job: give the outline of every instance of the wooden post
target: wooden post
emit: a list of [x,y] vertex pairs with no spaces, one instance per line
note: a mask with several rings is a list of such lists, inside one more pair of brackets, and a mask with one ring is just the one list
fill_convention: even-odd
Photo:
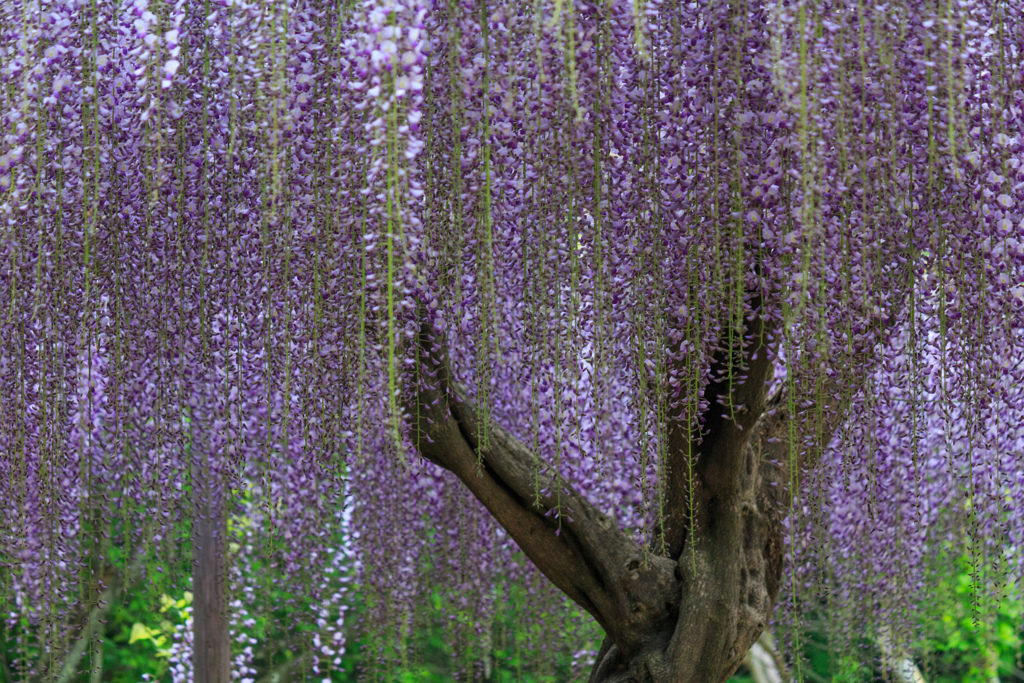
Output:
[[198,463],[193,465],[193,648],[194,683],[230,683],[230,669],[231,651],[226,592],[226,528],[224,514],[223,493],[211,473],[208,460],[200,456]]

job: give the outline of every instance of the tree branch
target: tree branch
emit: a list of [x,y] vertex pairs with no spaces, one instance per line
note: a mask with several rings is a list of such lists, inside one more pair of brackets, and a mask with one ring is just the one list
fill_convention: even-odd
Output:
[[[679,559],[687,539],[691,513],[704,516],[694,522],[705,527],[711,523],[710,510],[702,500],[735,498],[740,490],[739,472],[744,463],[743,450],[751,429],[764,411],[767,381],[773,368],[767,353],[767,330],[759,312],[754,312],[742,329],[734,331],[736,344],[742,344],[741,361],[731,369],[737,376],[730,377],[730,357],[735,355],[735,349],[722,349],[714,354],[711,365],[711,377],[703,396],[709,405],[702,424],[694,428],[691,424],[684,404],[679,403],[668,412],[668,443],[666,469],[665,509],[663,526],[655,530],[655,549],[661,549],[661,533],[664,528],[664,545],[670,558]],[[761,303],[757,297],[753,310],[758,311]]]
[[[608,517],[568,484],[544,472],[536,472],[537,458],[526,446],[498,424],[492,423],[488,448],[480,450],[478,439],[479,418],[476,407],[454,383],[442,342],[429,324],[423,323],[420,341],[420,369],[435,380],[432,387],[420,387],[413,407],[415,443],[422,456],[455,474],[506,530],[541,572],[568,596],[591,614],[625,652],[640,646],[631,640],[645,632],[645,623],[668,618],[673,604],[679,600],[674,575],[675,564],[660,557],[645,561],[643,550]],[[548,513],[560,506],[564,516],[558,535],[559,521]],[[535,486],[541,490],[539,507],[535,506]]]
[[115,600],[119,599],[122,592],[129,589],[140,578],[145,557],[144,553],[138,553],[123,578],[117,576],[98,598],[88,617],[87,625],[83,628],[79,638],[70,652],[62,667],[56,683],[68,683],[77,673],[76,668],[78,664],[96,633],[103,631],[103,620]]

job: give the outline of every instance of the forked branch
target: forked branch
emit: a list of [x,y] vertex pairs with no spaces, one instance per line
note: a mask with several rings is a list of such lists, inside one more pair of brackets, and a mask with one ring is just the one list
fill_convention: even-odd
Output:
[[[444,343],[429,324],[423,324],[420,341],[420,370],[430,377],[419,390],[411,413],[415,419],[414,436],[418,450],[426,458],[455,474],[508,532],[539,570],[570,598],[593,615],[611,637],[630,649],[629,633],[643,633],[636,621],[667,618],[666,611],[675,594],[672,562],[643,563],[641,549],[616,524],[568,484],[540,470],[533,452],[500,425],[492,423],[488,447],[481,449],[478,440],[479,417],[475,405],[454,382],[446,356]],[[557,507],[572,520],[559,522],[548,513]],[[539,507],[534,504],[540,488]]]

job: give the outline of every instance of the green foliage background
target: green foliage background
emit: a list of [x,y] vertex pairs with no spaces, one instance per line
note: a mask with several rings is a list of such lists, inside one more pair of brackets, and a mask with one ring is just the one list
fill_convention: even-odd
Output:
[[[351,636],[366,613],[368,596],[356,584],[347,584],[346,651],[342,658],[343,671],[331,674],[331,682],[380,681],[387,683],[438,683],[455,680],[456,672],[474,672],[474,678],[492,683],[564,683],[587,680],[585,662],[572,662],[567,652],[598,649],[602,634],[592,620],[566,599],[559,612],[544,617],[578,627],[555,647],[559,654],[540,665],[533,654],[535,622],[531,624],[520,607],[527,587],[505,582],[495,587],[498,610],[489,646],[474,644],[459,662],[453,659],[452,645],[458,633],[472,632],[472,615],[461,613],[450,615],[440,591],[435,590],[414,621],[413,628],[392,658],[395,663],[373,678],[363,673],[368,656],[380,650],[381,643],[360,642]],[[934,600],[925,612],[942,617],[921,619],[922,638],[911,650],[928,683],[994,683],[1024,683],[1022,656],[1024,605],[990,595],[983,590],[987,568],[972,564],[970,546],[950,550],[949,561],[926,570],[928,584],[934,586]],[[175,634],[186,622],[192,597],[183,587],[191,553],[185,542],[179,553],[178,579],[133,585],[121,593],[106,615],[100,681],[112,683],[140,683],[148,673],[148,680],[171,683],[167,656]],[[257,559],[249,567],[258,586],[259,603],[249,635],[254,639],[254,664],[259,674],[254,683],[275,680],[282,682],[313,680],[308,654],[315,627],[307,617],[311,606],[304,596],[293,594],[267,577],[273,573]],[[861,647],[870,652],[875,646],[866,635],[860,643],[837,643],[827,613],[812,617],[802,630],[800,678],[809,682],[866,683],[891,680],[888,673],[861,664],[845,653]],[[16,632],[6,628],[0,642],[0,677],[15,683],[8,667],[16,655]],[[249,521],[237,516],[231,520],[232,551],[237,551]],[[126,567],[128,553],[113,543],[109,553],[115,564]],[[741,668],[731,683],[752,683],[747,671]],[[72,678],[75,683],[91,682],[87,672]],[[80,662],[79,670],[89,671],[88,656]],[[486,657],[490,665],[485,677],[480,662]],[[332,543],[344,542],[338,528]],[[340,587],[344,577],[334,576]]]
[[[1001,682],[1024,681],[1022,666],[1022,606],[1007,601],[998,606],[990,623],[978,620],[972,568],[966,556],[956,562],[956,572],[936,586],[936,599],[944,617],[925,626],[926,636],[913,654],[929,683],[991,683],[997,673]],[[177,596],[156,595],[145,587],[138,587],[110,610],[106,625],[101,680],[113,683],[138,683],[147,672],[152,680],[171,681],[167,663],[168,648],[177,625],[184,624],[191,597],[187,592]],[[491,655],[494,664],[487,681],[494,683],[560,683],[573,680],[571,662],[565,656],[557,657],[555,665],[538,668],[532,664],[528,642],[516,609],[518,587],[497,603],[506,607],[500,612]],[[438,683],[454,680],[453,671],[460,667],[453,660],[448,644],[452,629],[443,622],[440,595],[435,593],[431,604],[417,619],[415,632],[411,635],[405,664],[388,674],[395,683]],[[302,641],[311,636],[307,627],[301,635],[280,626],[291,622],[292,609],[257,619],[255,661],[262,680],[270,680],[268,674],[292,664],[289,675],[280,680],[313,680],[302,675]],[[830,653],[829,636],[823,619],[812,624],[804,633],[803,680],[860,683],[888,680],[883,672],[870,670]],[[365,648],[359,641],[349,640],[343,660],[344,672],[331,675],[332,683],[348,683],[360,680]],[[366,608],[357,597],[345,623],[355,624]],[[272,590],[269,603],[284,604],[289,596]],[[748,674],[741,668],[731,683],[752,683]],[[570,618],[585,618],[569,606],[565,605]],[[75,681],[88,682],[88,675],[82,673]],[[600,642],[596,640],[588,644],[594,650]],[[13,639],[8,638],[7,648],[13,648]]]

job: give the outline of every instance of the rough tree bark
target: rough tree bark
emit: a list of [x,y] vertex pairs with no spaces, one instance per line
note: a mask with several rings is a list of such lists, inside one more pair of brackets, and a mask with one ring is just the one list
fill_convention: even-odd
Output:
[[[710,382],[704,395],[711,405],[702,435],[690,431],[679,413],[670,416],[665,556],[652,551],[663,546],[659,537],[648,550],[640,546],[614,522],[569,485],[541,474],[539,490],[563,490],[562,503],[570,509],[572,520],[555,536],[556,520],[544,514],[557,505],[553,496],[540,496],[541,507],[534,507],[534,453],[502,427],[492,423],[489,447],[477,456],[477,409],[453,380],[443,341],[428,324],[421,329],[420,369],[436,379],[434,388],[421,388],[410,410],[419,454],[454,473],[478,498],[546,577],[597,620],[607,633],[591,675],[590,683],[717,683],[731,676],[768,623],[780,584],[783,566],[782,520],[788,500],[790,440],[828,442],[842,415],[837,381],[824,386],[825,405],[790,416],[781,392],[768,399],[767,384],[771,371],[762,321],[757,316],[744,322],[746,376],[732,384],[733,417],[727,408],[729,384],[724,378]],[[715,377],[725,377],[726,355],[714,358]],[[687,471],[693,457],[692,502]],[[800,469],[811,463],[792,463]]]

